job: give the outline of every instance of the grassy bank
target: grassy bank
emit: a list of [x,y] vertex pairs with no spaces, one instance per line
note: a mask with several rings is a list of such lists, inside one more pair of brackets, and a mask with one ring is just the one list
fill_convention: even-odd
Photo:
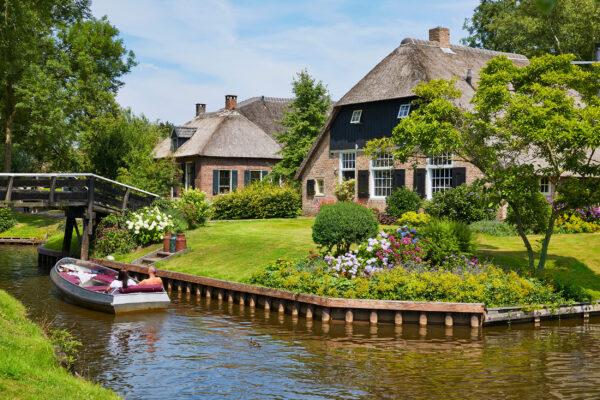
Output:
[[13,227],[6,231],[0,233],[0,237],[12,237],[33,238],[44,239],[60,232],[59,226],[61,219],[33,214],[17,212],[12,212],[13,216],[17,222]]
[[73,376],[64,369],[60,367],[55,357],[53,347],[38,326],[27,319],[23,305],[0,289],[0,397],[6,399],[119,399],[117,395],[101,386]]
[[[279,258],[292,258],[308,254],[306,250],[318,248],[312,241],[312,225],[315,219],[295,219],[293,220],[265,220],[226,222],[222,221],[212,222],[206,226],[186,233],[187,241],[191,252],[159,264],[160,268],[181,272],[237,281],[241,281],[247,278],[257,269],[275,261]],[[557,234],[552,237],[546,271],[562,281],[571,281],[588,291],[593,297],[600,298],[600,234]],[[501,266],[524,271],[528,269],[526,252],[520,237],[497,237],[481,234],[477,236],[479,244],[479,258],[488,259]],[[117,256],[118,261],[129,262],[160,247],[160,245],[154,245],[133,253]],[[532,235],[530,238],[534,244],[541,237]]]

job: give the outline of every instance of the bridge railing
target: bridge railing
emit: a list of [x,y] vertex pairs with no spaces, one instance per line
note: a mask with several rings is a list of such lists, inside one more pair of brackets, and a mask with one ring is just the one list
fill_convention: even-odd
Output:
[[34,207],[72,207],[83,206],[100,212],[109,213],[120,212],[127,209],[134,211],[150,204],[159,195],[93,174],[85,173],[0,173],[0,204],[15,206]]

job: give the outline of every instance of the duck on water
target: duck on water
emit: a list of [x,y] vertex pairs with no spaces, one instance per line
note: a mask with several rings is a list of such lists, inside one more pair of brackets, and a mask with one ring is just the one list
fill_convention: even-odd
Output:
[[75,303],[84,307],[100,311],[117,314],[133,311],[165,309],[170,302],[168,295],[161,284],[151,285],[138,285],[138,281],[130,279],[128,287],[122,287],[115,290],[110,290],[110,285],[118,276],[119,271],[86,261],[70,258],[63,258],[57,262],[50,272],[50,279],[66,298]]

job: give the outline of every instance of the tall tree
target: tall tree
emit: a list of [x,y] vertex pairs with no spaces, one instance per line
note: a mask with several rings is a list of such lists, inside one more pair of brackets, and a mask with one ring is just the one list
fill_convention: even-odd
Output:
[[0,0],[0,126],[5,136],[5,144],[3,161],[5,173],[11,171],[13,142],[22,144],[22,148],[27,148],[40,165],[52,170],[68,170],[76,167],[77,134],[91,118],[115,108],[114,97],[122,83],[118,78],[128,72],[134,64],[133,53],[127,51],[118,37],[118,30],[109,24],[105,18],[97,20],[89,15],[89,0]]
[[400,160],[449,152],[458,158],[469,162],[481,170],[491,190],[509,204],[517,216],[517,228],[527,250],[531,269],[536,269],[533,248],[525,232],[519,211],[528,208],[527,199],[539,191],[539,177],[547,177],[554,187],[552,213],[547,221],[537,269],[544,268],[555,219],[567,209],[598,204],[600,200],[600,157],[600,100],[597,95],[600,84],[600,68],[584,69],[570,63],[575,57],[571,55],[555,56],[533,57],[528,67],[518,68],[507,57],[499,57],[490,61],[480,74],[481,78],[472,101],[474,109],[470,111],[457,107],[453,101],[460,96],[460,91],[454,87],[454,81],[436,80],[420,84],[413,92],[419,97],[420,107],[394,129],[391,141],[396,146],[395,155]]
[[277,139],[282,145],[281,153],[283,158],[273,169],[273,175],[282,177],[287,181],[291,183],[298,168],[306,156],[314,140],[323,126],[326,120],[331,101],[326,88],[321,81],[317,82],[309,74],[306,70],[302,70],[292,82],[293,92],[296,98],[290,105],[290,110],[285,112],[282,124],[287,130],[277,135]]
[[529,57],[542,55],[548,53],[556,55],[565,54],[574,54],[578,60],[591,60],[594,55],[594,43],[600,42],[600,0],[481,0],[480,4],[475,8],[473,16],[465,21],[464,28],[469,32],[469,36],[461,41],[466,45],[494,50],[520,53]]

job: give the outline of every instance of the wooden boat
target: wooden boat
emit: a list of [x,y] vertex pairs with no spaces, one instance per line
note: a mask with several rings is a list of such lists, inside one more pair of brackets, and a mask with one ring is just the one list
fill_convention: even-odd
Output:
[[84,307],[105,312],[117,314],[133,311],[161,309],[165,309],[171,301],[162,285],[131,285],[127,288],[118,289],[111,294],[105,292],[109,284],[118,276],[118,271],[86,261],[70,258],[63,258],[57,262],[50,272],[50,277],[55,286],[61,291],[63,295],[75,303]]

